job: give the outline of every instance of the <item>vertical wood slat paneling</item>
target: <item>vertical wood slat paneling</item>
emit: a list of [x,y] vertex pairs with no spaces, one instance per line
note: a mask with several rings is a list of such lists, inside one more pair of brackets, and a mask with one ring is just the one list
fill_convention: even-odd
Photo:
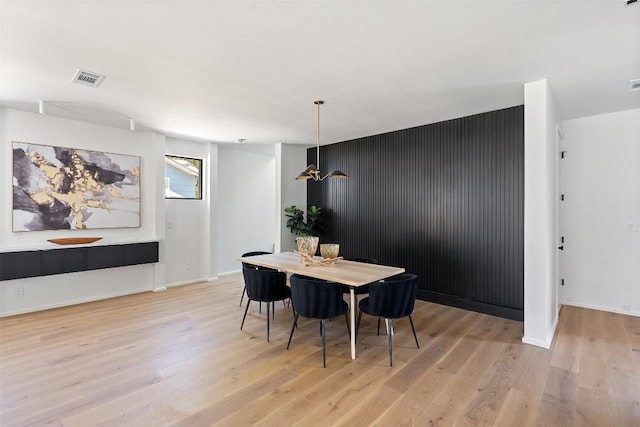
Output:
[[[345,180],[328,179],[320,183],[308,182],[308,204],[322,206],[328,213],[326,226],[320,241],[341,243],[341,255],[347,257],[373,257],[386,264],[402,266],[420,276],[420,297],[442,301],[499,315],[506,315],[500,308],[507,308],[506,317],[521,318],[523,309],[524,135],[524,107],[521,106],[320,147],[323,173],[338,168],[350,176]],[[309,164],[315,161],[315,148],[308,151]]]

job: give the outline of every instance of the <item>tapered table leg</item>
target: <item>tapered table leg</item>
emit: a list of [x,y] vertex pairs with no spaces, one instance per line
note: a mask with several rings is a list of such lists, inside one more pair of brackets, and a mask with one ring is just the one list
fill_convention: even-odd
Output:
[[355,314],[356,310],[355,303],[355,290],[352,286],[350,289],[350,313],[351,343],[351,355],[352,359],[356,359],[356,329]]

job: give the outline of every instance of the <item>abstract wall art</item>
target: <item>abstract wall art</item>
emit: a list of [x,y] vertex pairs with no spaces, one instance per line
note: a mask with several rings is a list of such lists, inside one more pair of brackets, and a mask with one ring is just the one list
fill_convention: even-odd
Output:
[[140,157],[61,147],[33,144],[13,141],[13,232],[47,230],[140,227]]

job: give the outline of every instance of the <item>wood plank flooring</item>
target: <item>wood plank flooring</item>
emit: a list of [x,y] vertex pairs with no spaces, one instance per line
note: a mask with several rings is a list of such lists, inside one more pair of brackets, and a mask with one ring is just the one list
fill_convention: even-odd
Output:
[[562,426],[583,425],[606,426],[640,426],[640,318],[565,306],[561,312],[557,335],[550,351],[521,343],[522,323],[417,300],[414,319],[421,349],[416,349],[408,320],[395,321],[394,366],[389,368],[387,336],[376,336],[376,319],[364,316],[355,360],[351,360],[349,342],[343,317],[327,323],[327,368],[323,370],[318,321],[300,320],[290,350],[285,350],[292,320],[291,310],[278,303],[271,327],[271,342],[266,343],[266,320],[255,304],[242,332],[239,328],[244,310],[238,304],[243,284],[240,274],[210,282],[174,288],[164,292],[141,294],[0,319],[0,426],[22,426],[292,426],[487,426]]

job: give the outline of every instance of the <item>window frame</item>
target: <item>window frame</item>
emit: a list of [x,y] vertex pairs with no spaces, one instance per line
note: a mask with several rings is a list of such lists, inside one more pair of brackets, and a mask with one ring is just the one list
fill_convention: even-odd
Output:
[[[164,157],[165,159],[165,179],[167,178],[166,174],[166,170],[167,164],[166,160],[169,159],[174,161],[179,160],[187,160],[190,164],[193,160],[198,163],[198,172],[196,181],[195,186],[196,193],[196,197],[172,197],[167,195],[167,189],[165,184],[164,198],[170,200],[204,200],[203,193],[203,179],[202,179],[204,167],[204,159],[195,157],[191,157],[182,155],[172,154],[165,153]],[[192,166],[197,167],[193,163]]]

